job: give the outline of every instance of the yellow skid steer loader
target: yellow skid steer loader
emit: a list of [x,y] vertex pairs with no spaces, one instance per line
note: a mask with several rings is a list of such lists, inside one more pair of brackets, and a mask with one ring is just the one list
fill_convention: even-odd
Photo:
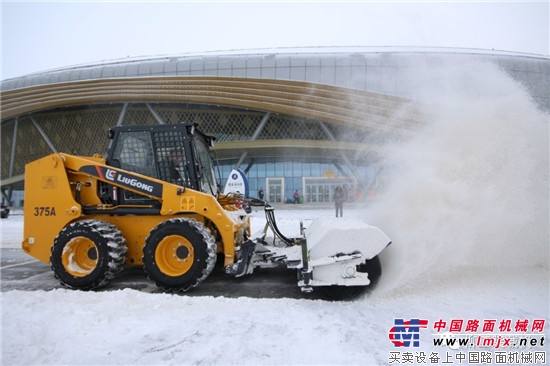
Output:
[[[86,290],[102,288],[126,266],[142,266],[150,279],[166,291],[186,291],[200,284],[213,271],[218,255],[223,258],[226,275],[237,277],[252,273],[255,268],[283,265],[298,270],[298,286],[307,292],[319,287],[341,298],[355,295],[381,275],[378,255],[391,241],[379,229],[354,220],[338,220],[338,228],[322,220],[312,223],[299,238],[288,239],[278,231],[272,207],[264,201],[267,223],[263,237],[251,240],[248,216],[240,204],[242,198],[219,192],[210,150],[215,139],[198,131],[196,124],[181,123],[168,125],[140,126],[118,126],[109,130],[110,143],[106,159],[98,155],[88,157],[59,153],[47,156],[27,164],[25,174],[24,236],[22,247],[25,252],[45,263],[50,263],[56,277],[65,287]],[[264,238],[269,225],[278,239],[277,245],[269,245]]]

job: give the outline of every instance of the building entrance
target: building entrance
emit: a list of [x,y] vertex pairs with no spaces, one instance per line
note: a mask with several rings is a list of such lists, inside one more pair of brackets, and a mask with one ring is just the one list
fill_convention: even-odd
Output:
[[268,202],[275,203],[279,203],[283,202],[282,197],[284,190],[284,178],[266,178],[267,184],[266,183],[267,191],[266,195]]
[[339,186],[343,188],[346,196],[346,200],[349,201],[354,200],[355,189],[356,185],[354,180],[349,178],[330,179],[328,178],[304,178],[305,191],[306,193],[305,198],[305,202],[312,203],[317,203],[334,202],[334,192],[336,187]]

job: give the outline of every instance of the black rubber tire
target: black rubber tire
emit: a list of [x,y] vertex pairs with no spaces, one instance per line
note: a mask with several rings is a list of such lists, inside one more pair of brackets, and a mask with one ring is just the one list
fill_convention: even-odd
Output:
[[119,230],[115,226],[101,220],[85,220],[72,223],[64,228],[55,239],[52,247],[50,260],[52,269],[56,278],[60,281],[63,286],[74,289],[87,290],[99,289],[104,286],[120,272],[125,267],[127,249],[126,241]]
[[358,272],[369,273],[370,284],[366,288],[372,289],[377,283],[382,274],[381,262],[378,256],[376,256],[371,259],[360,265],[357,267]]
[[146,239],[143,254],[144,269],[150,279],[159,287],[169,292],[187,291],[195,287],[205,280],[212,271],[216,262],[216,252],[217,246],[214,238],[208,229],[201,223],[193,219],[183,218],[174,218],[161,223],[151,231]]
[[353,300],[357,298],[367,290],[372,290],[376,285],[382,273],[381,264],[378,256],[375,257],[358,266],[357,267],[357,272],[369,273],[370,284],[366,286],[321,286],[314,288],[321,292],[323,298],[330,300],[345,301]]

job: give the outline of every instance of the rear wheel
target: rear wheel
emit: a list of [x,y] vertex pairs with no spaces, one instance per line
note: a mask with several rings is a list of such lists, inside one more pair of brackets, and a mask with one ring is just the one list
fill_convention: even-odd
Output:
[[382,273],[380,260],[378,256],[375,257],[356,267],[358,272],[368,273],[370,282],[370,284],[366,286],[320,286],[318,288],[325,298],[332,300],[351,300],[355,299],[365,292],[368,289],[373,289],[378,281]]
[[124,268],[127,250],[126,242],[121,233],[115,226],[103,221],[95,220],[83,220],[71,224],[63,229],[55,239],[50,259],[52,269],[56,278],[60,280],[61,284],[67,287],[84,290],[96,289],[104,286]]
[[153,229],[147,238],[143,251],[143,257],[144,269],[150,279],[155,281],[156,285],[168,291],[186,291],[198,285],[212,272],[216,261],[216,242],[208,229],[201,223],[193,219],[175,218],[163,222]]

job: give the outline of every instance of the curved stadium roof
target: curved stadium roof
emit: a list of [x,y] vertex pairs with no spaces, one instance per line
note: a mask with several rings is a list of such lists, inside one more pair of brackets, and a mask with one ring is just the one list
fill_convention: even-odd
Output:
[[[42,72],[2,81],[1,89],[2,147],[2,186],[21,182],[25,163],[56,150],[86,155],[102,150],[104,130],[117,123],[132,124],[180,122],[182,118],[201,121],[201,127],[218,138],[217,151],[222,159],[242,160],[243,156],[323,156],[326,151],[337,151],[346,156],[347,162],[359,159],[373,162],[376,156],[377,141],[402,135],[414,130],[421,119],[411,101],[414,92],[398,81],[403,72],[414,72],[414,66],[419,59],[445,57],[478,57],[496,62],[516,78],[528,86],[534,98],[543,109],[550,110],[548,93],[550,68],[548,59],[540,56],[479,50],[387,48],[323,48],[285,49],[196,54],[118,60],[70,67]],[[86,141],[70,142],[83,135],[88,137]]]

